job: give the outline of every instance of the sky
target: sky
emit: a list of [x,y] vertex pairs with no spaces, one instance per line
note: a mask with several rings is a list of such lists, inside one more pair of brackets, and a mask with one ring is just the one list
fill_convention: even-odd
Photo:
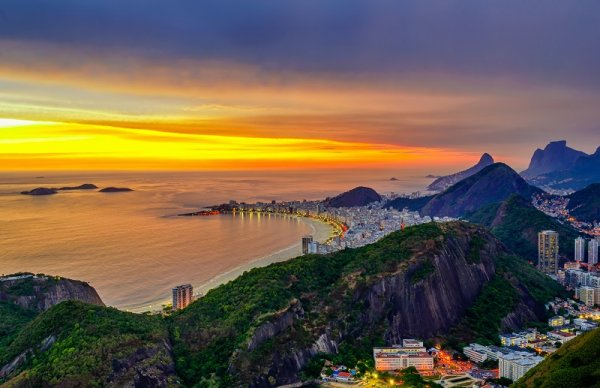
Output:
[[97,169],[237,169],[417,167],[448,171],[475,163],[484,151],[518,169],[525,169],[534,150],[553,140],[565,139],[573,147],[591,153],[600,145],[600,2],[593,0],[546,1],[412,0],[287,0],[283,1],[205,0],[3,0],[0,4],[0,170]]

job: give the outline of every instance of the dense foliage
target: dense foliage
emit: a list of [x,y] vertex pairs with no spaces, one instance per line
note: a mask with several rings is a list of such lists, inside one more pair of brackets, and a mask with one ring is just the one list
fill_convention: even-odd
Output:
[[554,353],[548,357],[540,364],[531,370],[522,378],[513,385],[517,388],[526,388],[530,387],[543,388],[584,387],[600,387],[600,329],[595,329],[594,331],[586,333],[573,339],[562,346]]
[[566,292],[560,284],[541,273],[518,257],[514,256],[504,255],[496,258],[496,276],[485,286],[473,305],[467,311],[465,316],[457,326],[453,328],[448,336],[446,345],[453,348],[461,348],[472,342],[483,344],[499,344],[498,334],[501,330],[501,320],[513,311],[521,299],[519,292],[525,291],[540,307],[553,298],[559,296],[566,296]]
[[8,345],[10,345],[21,329],[29,322],[34,319],[38,312],[31,310],[22,308],[16,304],[4,301],[0,301],[0,366],[6,360],[7,356]]
[[501,320],[514,309],[519,299],[516,291],[507,280],[497,274],[483,289],[473,305],[467,309],[465,316],[461,321],[450,333],[448,337],[448,341],[446,345],[453,348],[462,348],[471,342],[475,342],[486,345],[494,344],[498,344],[498,335],[500,331]]
[[[3,364],[31,348],[36,354],[34,358],[29,358],[27,371],[11,380],[10,384],[35,386],[43,384],[56,385],[64,384],[69,386],[84,385],[92,386],[105,384],[107,377],[113,373],[113,366],[117,360],[126,359],[137,353],[142,349],[158,349],[158,344],[168,338],[166,328],[160,318],[122,312],[115,309],[96,306],[78,302],[64,302],[37,316],[9,345],[3,355]],[[155,359],[168,359],[168,353],[156,351]],[[38,352],[42,344],[54,342],[46,352]]]
[[556,230],[559,234],[559,248],[561,254],[570,257],[574,248],[574,240],[579,234],[575,229],[559,222],[555,219],[534,208],[524,197],[514,195],[504,202],[491,204],[467,216],[469,221],[489,227],[492,233],[512,251],[528,260],[537,262],[537,250],[538,232],[547,229]]
[[596,183],[590,185],[585,188],[570,195],[569,198],[568,208],[571,215],[580,221],[589,222],[600,221],[600,183]]

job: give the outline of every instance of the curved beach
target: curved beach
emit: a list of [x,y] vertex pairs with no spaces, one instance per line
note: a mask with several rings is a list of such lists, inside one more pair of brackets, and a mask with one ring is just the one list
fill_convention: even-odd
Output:
[[[210,290],[235,279],[244,273],[255,268],[267,266],[274,263],[288,260],[301,255],[301,241],[298,241],[289,246],[267,255],[254,258],[227,271],[214,276],[208,280],[201,283],[192,283],[194,290],[194,294],[197,296],[205,295]],[[292,215],[281,215],[273,214],[274,217],[290,217],[298,220],[309,227],[314,240],[321,243],[325,242],[335,234],[334,227],[326,222],[311,218]],[[130,306],[127,311],[139,313],[150,311],[159,311],[163,305],[171,304],[171,300],[167,298],[159,300],[155,300],[150,303],[140,304],[136,306]]]
[[[238,266],[231,270],[216,276],[212,278],[208,281],[198,285],[194,285],[194,293],[197,295],[204,295],[210,290],[237,278],[245,272],[254,268],[267,266],[273,263],[285,261],[301,255],[301,242],[299,242],[266,256],[260,257]],[[329,224],[315,219],[305,217],[290,216],[296,217],[309,226],[312,231],[313,239],[318,242],[322,243],[328,240],[332,236],[334,228]]]

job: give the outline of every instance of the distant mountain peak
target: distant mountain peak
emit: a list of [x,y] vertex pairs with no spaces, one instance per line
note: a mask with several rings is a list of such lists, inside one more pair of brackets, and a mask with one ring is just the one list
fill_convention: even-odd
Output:
[[543,192],[539,189],[530,185],[510,167],[503,163],[495,163],[484,168],[475,174],[462,180],[441,193],[435,196],[425,205],[421,211],[423,215],[459,217],[478,210],[483,206],[493,203],[504,201],[513,194],[517,194],[529,199],[533,194]]
[[456,183],[466,178],[475,174],[480,171],[484,168],[494,163],[493,157],[488,153],[483,153],[477,164],[465,170],[450,175],[444,176],[438,178],[428,186],[428,190],[441,192]]
[[478,165],[483,164],[489,165],[494,163],[494,160],[492,156],[488,153],[483,153],[478,163]]
[[567,146],[567,140],[558,140],[549,142],[544,149],[536,149],[531,159],[528,169],[520,173],[527,178],[531,178],[546,173],[568,169],[574,166],[575,162],[582,156],[588,156],[584,152],[576,150]]

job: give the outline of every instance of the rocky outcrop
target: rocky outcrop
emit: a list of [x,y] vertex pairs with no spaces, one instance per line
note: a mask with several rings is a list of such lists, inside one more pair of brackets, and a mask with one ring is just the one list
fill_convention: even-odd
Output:
[[441,192],[460,181],[473,175],[480,171],[484,168],[494,163],[494,160],[490,154],[484,153],[481,157],[477,164],[463,171],[453,174],[446,176],[439,177],[430,184],[427,189],[431,191]]
[[[318,353],[337,353],[339,345],[348,338],[359,338],[371,332],[374,327],[385,327],[384,339],[388,345],[400,343],[401,339],[407,337],[426,338],[445,333],[463,317],[465,311],[475,300],[484,286],[495,274],[494,258],[506,252],[503,246],[486,232],[477,236],[485,242],[476,256],[481,258],[477,261],[471,257],[472,241],[475,235],[465,234],[447,238],[440,248],[425,252],[401,271],[373,279],[368,285],[354,288],[351,305],[362,306],[359,315],[354,317],[355,324],[348,325],[345,314],[353,314],[345,310],[326,326],[309,346],[278,350],[272,353],[269,367],[251,379],[251,387],[269,387],[299,382],[298,372]],[[303,315],[296,315],[292,320],[289,314],[280,314],[276,320],[267,325],[263,324],[254,334],[260,333],[260,342],[277,338],[277,329],[287,328],[294,324],[305,324]],[[251,343],[257,342],[253,337]]]
[[126,192],[130,192],[134,190],[129,188],[110,187],[109,187],[99,190],[99,192],[104,193],[113,193]]
[[[30,357],[34,356],[35,353],[33,348],[29,348],[21,353],[10,362],[3,366],[0,370],[0,378],[4,378],[10,375],[19,369]],[[56,337],[52,335],[43,340],[39,345],[37,350],[40,352],[44,352],[48,350],[56,341]]]
[[57,190],[52,188],[39,187],[29,191],[23,191],[20,193],[24,195],[39,196],[52,195],[57,193]]
[[24,308],[40,311],[44,311],[55,305],[65,301],[72,300],[84,302],[96,305],[104,306],[104,304],[94,288],[87,283],[69,279],[42,275],[38,276],[31,274],[17,275],[12,280],[9,276],[0,282],[0,300],[9,301],[14,303]]
[[340,336],[335,337],[329,332],[321,335],[310,347],[302,349],[295,349],[290,352],[282,352],[276,351],[272,356],[271,365],[269,369],[263,374],[253,377],[249,384],[253,388],[263,388],[292,384],[299,382],[298,373],[313,357],[320,353],[334,354],[338,352],[338,345],[341,340]]
[[249,351],[253,350],[269,339],[282,332],[294,324],[296,320],[303,318],[304,314],[304,309],[303,311],[300,301],[294,300],[289,308],[284,311],[277,314],[275,318],[260,325],[254,332],[249,341],[247,349]]
[[176,380],[175,365],[171,355],[171,346],[166,340],[151,347],[143,347],[138,349],[132,354],[130,354],[123,358],[113,360],[112,365],[112,373],[108,378],[107,383],[109,386],[122,387],[166,387],[173,386],[173,380]]
[[495,270],[493,258],[503,252],[503,248],[495,241],[490,240],[481,254],[481,263],[468,263],[469,239],[458,238],[449,240],[439,253],[429,258],[434,268],[424,279],[414,283],[413,276],[419,268],[419,264],[412,265],[406,272],[381,278],[370,286],[367,290],[356,295],[357,301],[366,300],[363,321],[367,327],[385,318],[387,326],[385,337],[387,344],[398,344],[402,338],[410,337],[425,338],[444,333],[461,319],[465,311],[476,299],[484,285],[493,277]]

